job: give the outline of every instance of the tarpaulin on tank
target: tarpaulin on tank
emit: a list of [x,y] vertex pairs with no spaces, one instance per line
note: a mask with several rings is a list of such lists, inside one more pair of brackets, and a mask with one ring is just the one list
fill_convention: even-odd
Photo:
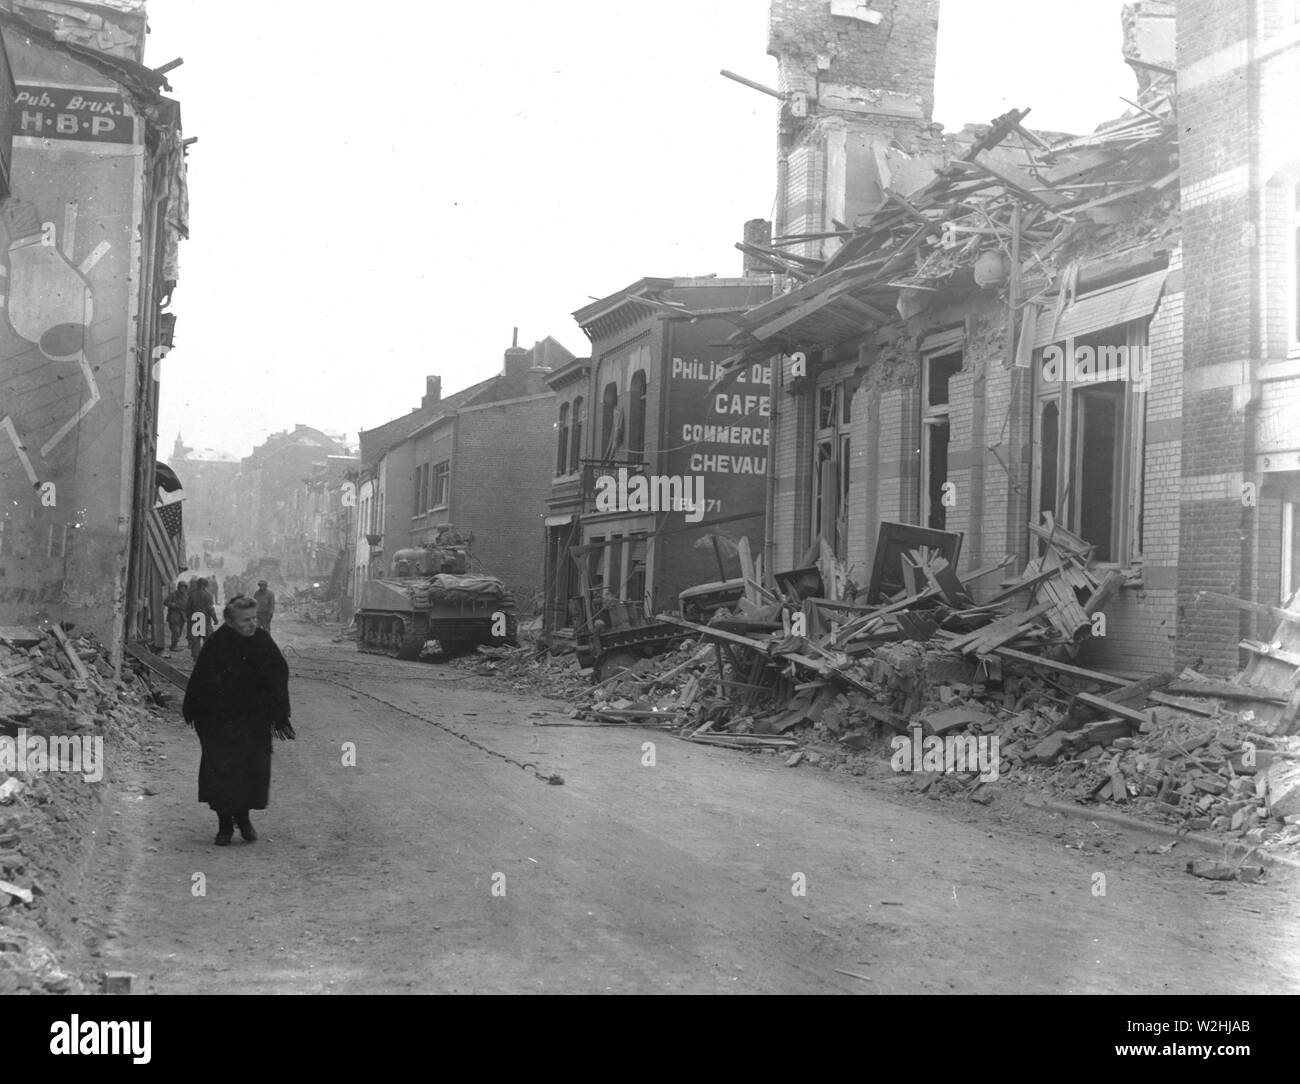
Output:
[[504,582],[494,577],[469,574],[465,575],[439,574],[432,577],[429,595],[433,600],[443,602],[477,602],[494,600],[503,598],[506,593]]

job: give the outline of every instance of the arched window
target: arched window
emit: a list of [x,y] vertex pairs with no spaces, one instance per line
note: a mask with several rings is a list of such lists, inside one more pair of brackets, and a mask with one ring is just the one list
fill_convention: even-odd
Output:
[[559,414],[555,474],[561,475],[566,473],[569,453],[569,428],[570,404],[565,403],[560,406]]
[[572,414],[572,423],[569,460],[569,469],[571,473],[579,470],[582,451],[582,437],[584,421],[584,398],[580,396],[574,399]]
[[602,458],[613,458],[621,435],[617,432],[618,412],[618,396],[617,385],[613,382],[608,382],[604,388],[602,403],[602,417],[600,450]]
[[632,377],[629,394],[627,447],[630,453],[643,453],[645,449],[645,434],[647,398],[646,393],[646,375],[644,370],[638,370]]

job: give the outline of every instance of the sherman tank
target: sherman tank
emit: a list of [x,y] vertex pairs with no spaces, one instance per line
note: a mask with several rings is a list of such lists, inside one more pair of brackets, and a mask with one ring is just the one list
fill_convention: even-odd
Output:
[[392,559],[388,577],[364,581],[356,614],[358,650],[365,652],[382,653],[407,661],[425,656],[446,655],[481,645],[518,645],[516,604],[501,579],[469,572],[472,535],[444,527],[433,544],[396,551]]

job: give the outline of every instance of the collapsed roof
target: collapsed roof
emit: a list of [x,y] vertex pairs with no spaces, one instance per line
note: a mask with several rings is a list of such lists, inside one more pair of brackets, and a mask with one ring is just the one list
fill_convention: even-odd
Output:
[[[1059,292],[1063,299],[1071,292],[1078,264],[1101,254],[1145,246],[1157,248],[1178,229],[1178,138],[1173,70],[1142,63],[1150,79],[1128,114],[1084,136],[1046,140],[1022,126],[1028,111],[1013,110],[1000,117],[966,151],[937,169],[934,179],[906,196],[891,189],[865,222],[853,228],[778,237],[760,253],[770,267],[799,281],[795,288],[734,318],[728,371],[782,349],[836,346],[925,306],[918,300],[949,285],[981,263],[1017,310]],[[839,241],[839,247],[826,261],[797,255],[785,250],[827,237]]]

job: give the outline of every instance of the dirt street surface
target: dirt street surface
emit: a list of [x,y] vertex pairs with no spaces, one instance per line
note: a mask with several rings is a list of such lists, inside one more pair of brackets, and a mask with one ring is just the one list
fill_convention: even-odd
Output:
[[91,878],[106,906],[99,966],[133,972],[136,993],[383,992],[1116,993],[1300,991],[1300,926],[1293,874],[1275,868],[1264,885],[1202,881],[1185,874],[1186,848],[1158,854],[1160,839],[1028,809],[1010,798],[985,807],[906,794],[886,763],[868,777],[783,766],[780,757],[694,745],[653,730],[535,725],[568,722],[566,704],[517,694],[503,681],[449,668],[362,655],[324,630],[287,616],[272,631],[290,658],[297,741],[275,745],[271,808],[253,817],[262,839],[214,848],[215,815],[195,801],[199,743],[173,710],[132,764],[119,768]]

